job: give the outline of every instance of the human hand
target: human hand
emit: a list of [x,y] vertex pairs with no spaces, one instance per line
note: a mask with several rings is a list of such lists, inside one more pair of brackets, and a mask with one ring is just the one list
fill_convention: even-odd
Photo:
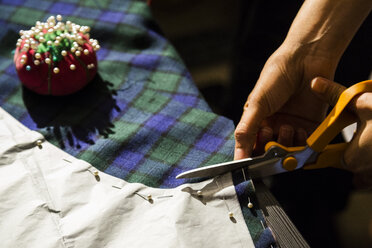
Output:
[[[360,188],[372,187],[372,121],[372,93],[368,92],[369,93],[364,93],[354,98],[348,106],[349,110],[355,113],[358,118],[357,129],[355,134],[344,154],[344,160],[346,165],[346,169],[352,171],[354,174],[354,184]],[[334,106],[342,92],[346,89],[344,86],[323,78],[315,78],[311,83],[312,90],[324,100],[328,103]]]
[[297,48],[284,44],[269,58],[262,71],[259,79],[254,89],[250,95],[244,107],[244,111],[240,121],[235,131],[235,137],[236,141],[235,150],[235,159],[240,159],[251,156],[253,152],[257,154],[262,153],[266,143],[271,140],[276,140],[285,146],[304,145],[308,134],[312,132],[324,117],[328,106],[311,92],[310,85],[311,79],[317,76],[322,76],[328,78],[332,78],[337,64],[328,57],[327,53],[320,50],[313,51],[310,46],[305,46]]
[[259,154],[263,150],[264,144],[268,141],[274,139],[286,146],[304,144],[307,134],[311,133],[323,118],[327,107],[325,103],[312,94],[310,87],[310,81],[317,76],[332,79],[339,60],[357,30],[372,9],[372,0],[341,0],[335,1],[314,0],[305,1],[292,24],[285,40],[282,45],[267,61],[256,85],[245,104],[243,114],[235,132],[236,144],[234,158],[239,159],[251,156],[254,148]]

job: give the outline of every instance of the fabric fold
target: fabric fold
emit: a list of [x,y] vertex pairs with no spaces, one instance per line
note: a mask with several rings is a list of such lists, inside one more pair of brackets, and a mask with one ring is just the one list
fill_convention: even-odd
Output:
[[[231,173],[201,182],[185,184],[169,189],[151,188],[139,183],[129,183],[99,171],[87,162],[77,159],[44,140],[43,136],[26,128],[0,108],[1,124],[6,123],[7,129],[0,130],[0,146],[10,148],[0,154],[0,201],[2,202],[0,210],[0,236],[5,247],[121,247],[184,247],[255,247],[245,223],[232,181]],[[18,159],[8,160],[9,156]]]

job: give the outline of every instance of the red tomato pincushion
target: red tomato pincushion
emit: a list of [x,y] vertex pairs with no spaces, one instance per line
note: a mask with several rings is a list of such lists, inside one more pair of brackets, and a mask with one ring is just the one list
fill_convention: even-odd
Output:
[[17,47],[15,53],[14,60],[19,78],[25,87],[39,94],[48,95],[66,95],[71,94],[81,89],[91,81],[97,72],[97,60],[95,51],[97,51],[100,47],[97,40],[91,39],[89,34],[90,28],[87,26],[81,26],[68,21],[65,23],[61,22],[62,18],[59,14],[56,19],[54,16],[49,17],[46,23],[36,21],[36,26],[26,31],[20,30],[21,37],[17,42]]

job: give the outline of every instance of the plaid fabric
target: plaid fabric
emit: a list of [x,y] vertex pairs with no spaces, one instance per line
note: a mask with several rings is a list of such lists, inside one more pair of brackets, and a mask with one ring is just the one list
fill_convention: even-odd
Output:
[[[233,136],[234,125],[229,119],[213,114],[193,83],[189,73],[174,49],[161,34],[153,20],[146,4],[141,1],[124,1],[66,0],[58,2],[42,0],[2,0],[0,6],[0,106],[29,128],[41,132],[50,141],[72,155],[85,160],[104,172],[130,182],[139,182],[152,187],[169,188],[182,184],[186,180],[176,180],[175,176],[179,173],[190,169],[232,159],[234,143]],[[44,20],[51,15],[61,14],[66,19],[92,28],[91,36],[99,41],[102,48],[98,52],[98,76],[83,90],[73,95],[62,97],[54,97],[37,95],[20,86],[13,63],[11,51],[15,48],[19,29],[29,29],[38,20]],[[248,197],[254,202],[254,189],[250,180],[236,185],[237,191],[248,228],[256,245],[263,247],[274,245],[272,236],[262,226],[262,214],[260,209],[247,209]]]

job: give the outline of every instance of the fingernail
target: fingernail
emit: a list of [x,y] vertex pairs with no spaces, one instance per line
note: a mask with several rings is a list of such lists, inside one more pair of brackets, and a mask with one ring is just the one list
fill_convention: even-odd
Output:
[[325,79],[320,77],[316,77],[318,78],[314,78],[311,82],[311,86],[312,90],[316,92],[322,94],[320,93],[325,93],[327,86],[327,81],[329,81]]

